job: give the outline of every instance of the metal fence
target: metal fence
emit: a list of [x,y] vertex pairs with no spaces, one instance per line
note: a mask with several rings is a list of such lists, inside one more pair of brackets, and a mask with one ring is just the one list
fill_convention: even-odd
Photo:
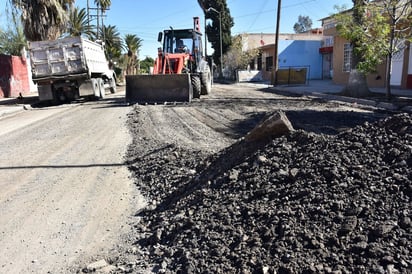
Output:
[[310,66],[303,66],[301,67],[280,67],[277,72],[277,77],[276,77],[278,86],[279,85],[286,85],[303,84],[307,84],[308,80],[309,70],[310,72]]

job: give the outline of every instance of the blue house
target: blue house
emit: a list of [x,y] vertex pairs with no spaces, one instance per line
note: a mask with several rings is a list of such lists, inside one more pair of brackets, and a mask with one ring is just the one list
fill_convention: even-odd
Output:
[[[322,41],[318,40],[279,40],[278,53],[278,80],[282,80],[282,83],[289,80],[284,77],[291,79],[295,73],[298,73],[300,78],[305,77],[304,82],[317,79],[322,79],[322,56],[319,51]],[[275,44],[260,46],[261,54],[258,58],[257,63],[257,69],[261,72],[263,80],[268,81],[272,81],[273,79]]]

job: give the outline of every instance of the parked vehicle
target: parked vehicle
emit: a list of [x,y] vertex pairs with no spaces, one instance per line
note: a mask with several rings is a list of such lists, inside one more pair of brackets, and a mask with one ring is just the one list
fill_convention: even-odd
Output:
[[201,94],[205,95],[210,93],[212,85],[212,79],[210,66],[203,56],[202,43],[199,20],[199,17],[194,17],[194,25],[193,29],[185,29],[175,30],[172,28],[159,33],[158,41],[163,43],[163,48],[158,48],[158,56],[155,61],[153,72],[151,75],[126,75],[126,101],[130,103],[143,102],[163,102],[167,101],[190,102],[192,98],[199,98]]
[[116,77],[114,71],[109,68],[109,64],[105,56],[104,47],[100,44],[81,37],[68,37],[60,39],[47,41],[37,41],[29,42],[29,49],[31,61],[33,81],[38,85],[39,101],[51,101],[55,103],[77,99],[82,97],[105,98],[105,89],[109,89],[111,93],[116,93]]

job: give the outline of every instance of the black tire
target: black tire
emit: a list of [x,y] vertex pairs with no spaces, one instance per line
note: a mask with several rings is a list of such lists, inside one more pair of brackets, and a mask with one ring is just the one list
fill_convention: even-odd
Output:
[[116,82],[115,78],[112,78],[110,81],[110,91],[112,94],[116,93],[117,89],[116,91]]
[[99,100],[100,98],[100,93],[99,84],[97,80],[97,78],[94,78],[90,79],[91,82],[94,100]]
[[52,89],[53,99],[51,100],[51,104],[54,105],[60,105],[62,103],[61,98],[60,91],[56,89],[53,86]]
[[106,95],[104,84],[104,80],[101,78],[97,78],[97,82],[99,90],[100,97],[98,98],[100,99],[104,99]]
[[206,66],[205,71],[201,73],[201,95],[206,95],[210,94],[212,85],[212,79],[210,70],[209,66]]
[[193,92],[193,98],[200,98],[201,88],[201,80],[199,76],[197,75],[191,75],[191,81]]

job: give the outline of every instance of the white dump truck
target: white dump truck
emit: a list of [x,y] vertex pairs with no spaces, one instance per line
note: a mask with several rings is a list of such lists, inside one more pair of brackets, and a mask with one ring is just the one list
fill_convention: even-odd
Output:
[[90,41],[81,37],[67,37],[61,39],[46,41],[37,41],[29,42],[29,48],[32,70],[32,75],[33,81],[38,85],[39,101],[51,101],[55,103],[77,99],[81,97],[105,98],[105,89],[109,89],[111,93],[116,93],[116,77],[114,71],[110,69],[105,55],[103,46],[98,43]]

